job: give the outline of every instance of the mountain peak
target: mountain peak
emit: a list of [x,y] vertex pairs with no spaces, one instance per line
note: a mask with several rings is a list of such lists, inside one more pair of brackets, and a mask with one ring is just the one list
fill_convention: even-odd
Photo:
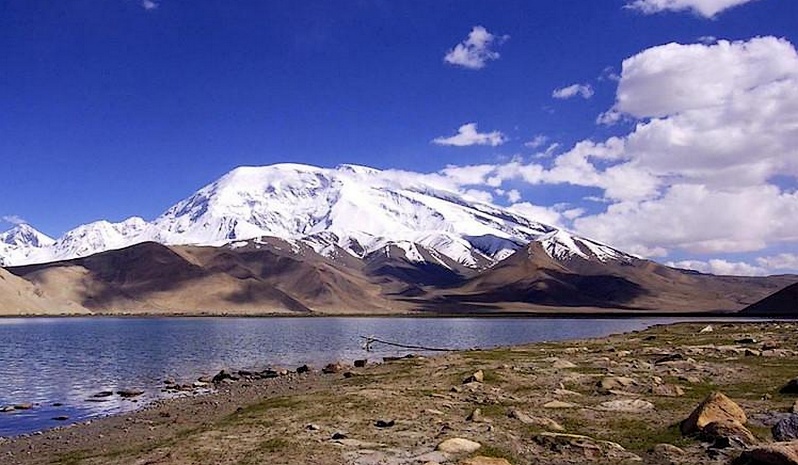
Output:
[[26,223],[21,223],[16,225],[11,229],[0,234],[0,243],[16,247],[32,247],[36,248],[50,245],[56,241],[48,236],[42,233]]

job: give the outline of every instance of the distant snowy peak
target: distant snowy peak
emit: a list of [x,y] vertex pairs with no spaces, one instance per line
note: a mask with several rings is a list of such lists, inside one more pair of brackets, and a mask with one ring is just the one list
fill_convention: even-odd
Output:
[[540,241],[545,251],[555,259],[564,260],[574,256],[602,261],[612,260],[624,255],[610,247],[572,235],[565,231],[518,215],[498,206],[475,201],[438,184],[435,176],[397,171],[385,171],[354,165],[342,165],[332,169],[286,163],[267,166],[236,168],[173,206],[150,223],[136,217],[117,223],[99,221],[77,227],[55,241],[42,235],[37,245],[32,243],[18,244],[26,236],[19,232],[1,237],[15,244],[0,243],[0,258],[7,264],[20,265],[81,257],[146,241],[154,241],[169,245],[219,245],[244,243],[255,238],[277,238],[300,249],[307,247],[327,258],[341,257],[342,253],[361,260],[378,251],[413,262],[444,262],[475,269],[487,268],[508,257],[532,241]]
[[35,248],[47,246],[52,244],[56,241],[27,224],[18,224],[9,230],[0,234],[0,243],[15,247],[31,247]]

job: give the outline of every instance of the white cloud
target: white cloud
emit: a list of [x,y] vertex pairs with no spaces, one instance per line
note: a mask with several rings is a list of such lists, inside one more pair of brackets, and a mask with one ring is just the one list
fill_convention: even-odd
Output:
[[767,269],[773,272],[782,272],[786,271],[794,273],[798,273],[798,254],[788,253],[784,253],[773,256],[761,257],[756,260],[758,265]]
[[535,149],[540,147],[547,143],[549,139],[546,135],[538,134],[531,140],[525,143],[524,142],[524,146],[530,148]]
[[555,89],[552,93],[552,98],[563,99],[569,99],[580,95],[583,99],[590,99],[594,94],[594,89],[588,84],[574,84],[566,87]]
[[515,189],[509,190],[511,191],[506,192],[507,199],[512,203],[517,203],[521,198],[522,197],[519,191]]
[[536,205],[529,202],[523,202],[521,203],[516,203],[508,207],[509,210],[527,218],[549,225],[561,227],[563,226],[563,214],[552,207],[548,207]]
[[667,265],[673,267],[698,271],[704,273],[719,275],[752,276],[760,276],[769,274],[767,269],[742,262],[733,262],[720,259],[714,259],[706,261],[688,260],[676,262],[668,262]]
[[667,11],[681,11],[690,10],[694,13],[707,18],[711,18],[723,11],[727,9],[748,3],[755,0],[634,0],[627,4],[627,8],[635,9],[645,14],[652,14]]
[[141,0],[141,5],[144,9],[148,11],[153,10],[159,7],[159,3],[156,2],[152,0]]
[[1,217],[0,218],[3,222],[9,223],[14,225],[27,224],[28,222],[23,218],[17,215],[6,215]]
[[472,30],[464,41],[458,44],[445,55],[444,61],[450,64],[476,70],[484,68],[489,60],[496,60],[500,57],[499,53],[492,49],[493,46],[498,45],[509,39],[509,36],[504,36],[498,37],[490,33],[482,26],[474,26]]
[[476,145],[481,145],[498,146],[506,142],[507,138],[504,134],[498,131],[483,133],[478,132],[476,123],[468,123],[459,127],[457,135],[447,137],[441,137],[435,138],[432,142],[437,145],[454,146],[462,147]]

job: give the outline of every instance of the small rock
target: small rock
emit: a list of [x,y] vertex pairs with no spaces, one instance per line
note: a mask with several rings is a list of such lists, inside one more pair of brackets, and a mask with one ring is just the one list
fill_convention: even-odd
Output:
[[358,368],[362,368],[366,366],[367,362],[368,362],[367,359],[362,359],[358,360],[355,360],[354,363],[354,367]]
[[228,380],[234,380],[238,379],[237,377],[223,369],[218,372],[212,379],[212,383],[217,384],[221,383]]
[[685,393],[683,389],[680,386],[672,384],[662,384],[653,386],[652,385],[651,392],[653,395],[665,397],[682,397]]
[[483,419],[482,413],[481,409],[477,408],[476,408],[467,416],[466,420],[468,421],[475,422],[481,422]]
[[556,369],[568,369],[575,368],[578,366],[572,362],[569,361],[564,359],[557,359],[552,363],[552,367]]
[[746,337],[739,339],[735,340],[735,343],[740,344],[753,344],[758,343],[756,339],[752,337]]
[[569,408],[576,408],[580,406],[573,403],[556,400],[545,403],[542,408],[556,409]]
[[776,441],[789,441],[798,439],[798,414],[793,414],[775,424],[771,430],[773,437]]
[[69,417],[65,415],[59,415],[61,416],[56,416],[52,418],[52,420],[59,421],[65,421],[69,419]]
[[687,455],[687,452],[680,448],[671,444],[661,443],[653,447],[651,451],[656,455],[666,458],[681,457]]
[[714,331],[714,329],[712,325],[707,325],[698,332],[702,334],[705,333],[710,333]]
[[650,402],[640,399],[623,399],[619,400],[614,400],[600,403],[600,408],[604,410],[631,413],[640,413],[652,410],[654,409],[654,405]]
[[678,353],[674,353],[659,358],[654,361],[654,365],[659,365],[670,362],[684,360],[684,356],[682,354]]
[[611,460],[609,463],[626,463],[623,461],[633,461],[637,462],[641,461],[640,457],[627,451],[620,445],[614,442],[599,440],[587,436],[561,433],[544,432],[539,434],[534,437],[534,441],[541,446],[553,451],[559,452],[578,451],[582,455],[588,455],[594,460],[597,454]]
[[259,373],[259,376],[264,379],[270,379],[279,377],[281,375],[279,371],[271,369],[265,369]]
[[780,393],[785,394],[798,394],[798,377],[791,380],[779,390]]
[[756,444],[757,441],[751,432],[736,420],[732,419],[723,419],[711,422],[704,427],[699,434],[699,437],[706,442],[711,442],[713,448],[720,449],[731,447],[747,447]]
[[614,390],[622,390],[636,384],[636,382],[633,378],[612,376],[613,377],[604,377],[598,382],[596,386],[599,393],[604,394],[608,394]]
[[145,393],[144,392],[143,390],[133,389],[123,389],[123,390],[116,391],[118,395],[123,398],[131,398],[139,396]]
[[344,368],[342,364],[338,363],[331,363],[327,365],[322,369],[322,373],[328,374],[332,374],[341,372]]
[[33,404],[29,403],[19,403],[21,404],[16,404],[12,407],[16,410],[28,410],[33,408]]
[[392,420],[386,420],[380,419],[376,421],[374,425],[379,428],[386,428],[393,427],[395,424],[395,420],[391,419]]
[[347,379],[357,376],[357,374],[353,372],[349,371],[347,371],[343,373],[343,377]]
[[762,343],[761,350],[773,350],[781,348],[779,343],[775,341],[769,340],[770,341],[765,341]]
[[751,349],[745,349],[744,354],[744,356],[751,357],[757,357],[761,356],[761,352],[759,350]]
[[8,406],[2,406],[4,407],[0,408],[0,412],[6,413],[9,412],[16,410],[14,406],[10,405],[6,405]]
[[798,465],[798,441],[791,441],[771,444],[744,451],[739,457],[732,462],[733,465]]
[[113,395],[113,391],[101,391],[92,395],[93,398],[100,398],[109,397]]
[[466,384],[474,382],[482,383],[484,380],[484,373],[482,370],[478,370],[463,380],[463,384]]
[[461,461],[458,465],[512,465],[509,461],[503,458],[490,457],[482,456],[477,456]]
[[299,374],[309,373],[311,371],[309,366],[307,365],[302,365],[296,369],[296,373]]
[[341,432],[335,432],[331,437],[332,440],[342,440],[347,438],[347,435]]
[[524,424],[540,427],[550,431],[561,432],[565,431],[565,428],[555,421],[545,417],[541,417],[531,416],[523,412],[516,409],[512,409],[507,413],[510,417],[518,420]]
[[477,442],[462,438],[456,437],[445,440],[437,445],[436,450],[448,454],[456,455],[463,454],[469,454],[474,452],[481,448],[481,444]]
[[314,424],[310,423],[312,424],[307,424],[305,427],[306,430],[312,431],[316,431],[320,430],[320,427],[318,425]]
[[699,433],[708,424],[722,420],[734,420],[743,425],[748,419],[745,415],[745,411],[738,405],[721,392],[716,391],[709,394],[681,424],[679,428],[684,436],[690,436]]

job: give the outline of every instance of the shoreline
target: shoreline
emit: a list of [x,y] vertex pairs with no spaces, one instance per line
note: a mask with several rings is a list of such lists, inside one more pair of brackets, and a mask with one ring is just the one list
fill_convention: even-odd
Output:
[[[0,456],[15,457],[11,463],[119,463],[190,463],[175,454],[175,450],[187,451],[201,444],[236,448],[235,460],[211,455],[192,457],[191,463],[242,463],[240,453],[256,453],[266,463],[357,463],[349,452],[383,448],[370,446],[384,443],[414,454],[410,444],[422,443],[425,453],[433,453],[441,438],[454,433],[492,444],[494,455],[510,457],[513,464],[526,463],[518,452],[529,446],[516,444],[511,437],[543,429],[507,417],[510,410],[523,408],[561,424],[568,432],[623,443],[628,453],[644,457],[648,450],[636,449],[612,414],[589,404],[628,396],[595,393],[596,375],[627,375],[637,382],[621,389],[634,397],[655,403],[657,414],[667,418],[650,431],[654,438],[666,438],[689,453],[689,463],[722,463],[710,458],[703,443],[678,437],[671,429],[672,420],[686,415],[711,387],[724,390],[751,410],[783,410],[788,399],[778,395],[774,382],[781,382],[798,366],[798,325],[792,322],[723,322],[711,332],[699,333],[710,322],[655,325],[644,330],[591,339],[536,343],[484,350],[458,351],[432,357],[419,357],[369,365],[365,368],[342,367],[334,373],[291,374],[267,380],[243,380],[218,385],[215,392],[187,397],[156,400],[135,411],[0,440]],[[232,445],[226,437],[240,437],[252,428],[269,437],[276,427],[281,437],[268,439],[270,446],[244,450],[252,444]],[[681,386],[682,396],[651,395],[643,377],[656,375],[664,384]],[[306,442],[315,461],[307,462],[294,455],[294,441]],[[685,355],[668,364],[654,364],[649,360],[675,351]],[[383,417],[396,420],[401,428],[375,428],[373,423]],[[483,382],[463,384],[463,377],[478,369],[484,373]],[[543,400],[585,407],[546,410]],[[428,427],[444,423],[449,425],[441,436]],[[477,408],[486,421],[466,420]],[[762,349],[766,337],[781,348]],[[405,432],[413,441],[387,434],[393,431]],[[764,426],[752,430],[759,436],[765,435]],[[625,463],[617,458],[606,457],[608,463]],[[612,425],[602,437],[603,421]],[[733,343],[747,337],[756,343]],[[739,363],[752,373],[732,368]],[[354,441],[333,438],[336,432]],[[755,371],[776,369],[768,375]],[[635,364],[651,364],[638,370]]]

